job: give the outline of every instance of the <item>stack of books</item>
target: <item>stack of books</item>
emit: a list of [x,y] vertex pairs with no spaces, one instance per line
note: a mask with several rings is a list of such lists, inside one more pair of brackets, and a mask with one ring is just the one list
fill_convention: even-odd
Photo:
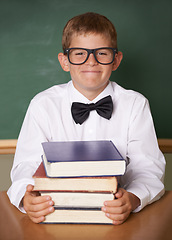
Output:
[[117,189],[117,176],[125,174],[126,162],[117,149],[111,141],[71,141],[69,142],[48,142],[42,143],[44,153],[42,157],[42,162],[33,176],[35,184],[34,189],[35,191],[39,191],[42,195],[47,195],[51,196],[54,203],[55,211],[52,213],[46,216],[44,223],[71,223],[112,224],[112,220],[111,220],[105,216],[104,212],[101,211],[104,201],[109,200],[113,200]]

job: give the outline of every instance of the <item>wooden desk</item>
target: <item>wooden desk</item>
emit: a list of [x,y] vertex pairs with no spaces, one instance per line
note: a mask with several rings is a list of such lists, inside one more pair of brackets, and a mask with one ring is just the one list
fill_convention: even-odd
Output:
[[119,240],[123,239],[124,240],[168,240],[172,239],[172,191],[169,191],[158,201],[146,207],[139,213],[131,214],[127,221],[121,225],[117,226],[109,225],[97,225],[55,224],[35,224],[28,219],[27,215],[23,214],[12,205],[11,205],[7,196],[5,192],[0,192],[0,239],[5,240],[51,240],[57,239],[64,240],[62,239],[69,240],[111,240],[115,239]]

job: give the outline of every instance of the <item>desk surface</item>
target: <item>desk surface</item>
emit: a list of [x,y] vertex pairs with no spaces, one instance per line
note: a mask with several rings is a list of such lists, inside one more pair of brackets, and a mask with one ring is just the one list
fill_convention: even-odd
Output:
[[0,192],[0,239],[7,240],[31,240],[42,240],[46,239],[51,240],[57,239],[76,240],[87,239],[92,240],[107,240],[114,239],[123,240],[127,239],[138,240],[148,239],[155,240],[168,240],[172,239],[172,191],[169,191],[158,201],[146,207],[140,212],[131,214],[127,221],[121,225],[117,226],[109,225],[97,225],[63,224],[35,224],[29,219],[27,215],[22,213],[11,204],[5,192]]

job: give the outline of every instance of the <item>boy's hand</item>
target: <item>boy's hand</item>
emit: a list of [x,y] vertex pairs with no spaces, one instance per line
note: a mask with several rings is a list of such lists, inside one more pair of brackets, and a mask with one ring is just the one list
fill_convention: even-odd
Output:
[[35,223],[39,223],[45,220],[45,216],[54,211],[54,208],[51,206],[55,205],[50,196],[40,196],[38,192],[34,192],[33,190],[34,186],[30,185],[28,185],[23,200],[23,205],[26,212],[31,220]]
[[136,209],[140,204],[140,199],[133,194],[121,188],[120,188],[116,194],[115,195],[116,199],[111,201],[105,201],[104,203],[104,207],[102,207],[102,211],[106,213],[106,216],[113,220],[113,224],[116,225],[122,224],[129,216],[131,212],[132,211]]

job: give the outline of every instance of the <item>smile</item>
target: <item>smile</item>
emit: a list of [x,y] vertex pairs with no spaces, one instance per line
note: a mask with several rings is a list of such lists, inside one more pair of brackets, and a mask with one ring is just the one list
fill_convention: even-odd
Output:
[[84,73],[100,73],[102,71],[95,71],[89,70],[91,71],[81,71]]

